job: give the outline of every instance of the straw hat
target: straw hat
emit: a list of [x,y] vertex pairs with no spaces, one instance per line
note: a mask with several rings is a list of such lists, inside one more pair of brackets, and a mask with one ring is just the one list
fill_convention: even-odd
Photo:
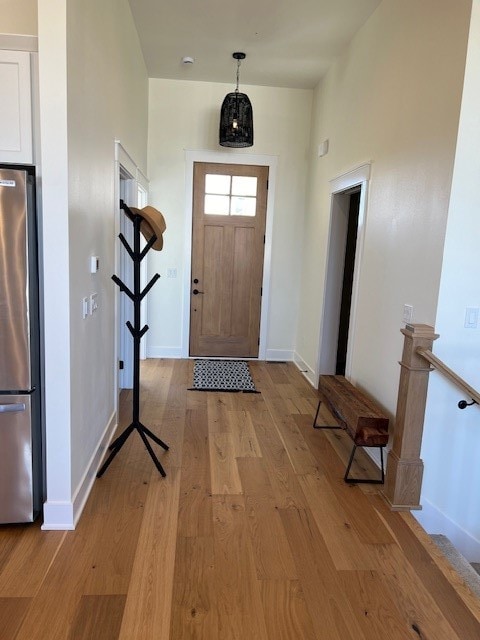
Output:
[[[151,206],[148,205],[140,209],[133,207],[129,207],[129,209],[133,214],[141,216],[143,219],[140,226],[141,231],[147,241],[147,243],[154,234],[157,238],[152,246],[154,250],[160,251],[163,247],[163,234],[166,228],[166,224],[163,216],[161,212]],[[127,210],[124,212],[132,219]]]

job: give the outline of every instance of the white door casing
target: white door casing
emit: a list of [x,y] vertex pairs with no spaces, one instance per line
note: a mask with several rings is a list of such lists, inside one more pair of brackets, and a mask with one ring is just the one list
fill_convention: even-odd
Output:
[[[126,221],[124,213],[119,207],[120,198],[124,200],[127,205],[143,207],[148,199],[148,180],[140,170],[120,142],[115,141],[115,239],[115,272],[122,281],[132,286],[133,268],[131,261],[118,237],[121,232],[129,242],[133,244],[132,225]],[[133,350],[132,337],[125,324],[126,320],[133,321],[133,308],[130,300],[115,287],[115,307],[116,311],[115,332],[114,378],[116,382],[115,391],[115,407],[118,408],[118,393],[121,388],[132,388],[133,374]],[[142,263],[141,274],[141,287],[145,286],[147,274],[146,258]],[[142,304],[142,322],[146,321],[146,305],[145,300]],[[145,346],[141,342],[140,357],[145,358]],[[119,370],[119,360],[123,360],[124,368]]]
[[349,196],[343,194],[354,187],[360,187],[360,197],[354,271],[348,339],[348,345],[345,376],[351,380],[352,358],[352,353],[355,337],[357,304],[359,283],[364,241],[368,187],[371,165],[367,163],[335,178],[330,181],[331,204],[329,230],[329,239],[327,251],[326,272],[322,317],[319,334],[319,347],[315,377],[315,381],[317,385],[319,374],[335,374],[335,368],[340,308],[341,289],[343,274],[346,229],[341,213]]

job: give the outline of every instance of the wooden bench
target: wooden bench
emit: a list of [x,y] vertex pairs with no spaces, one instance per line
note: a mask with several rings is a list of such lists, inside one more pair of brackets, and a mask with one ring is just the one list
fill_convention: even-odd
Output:
[[[344,477],[344,481],[348,483],[365,483],[384,484],[384,474],[383,449],[388,444],[388,428],[389,420],[380,410],[373,401],[350,383],[344,376],[334,375],[319,375],[319,389],[320,397],[313,425],[316,429],[344,429],[352,439],[354,444]],[[350,478],[349,474],[354,458],[357,447],[375,447],[380,449],[381,459],[381,479],[358,479]],[[317,420],[322,400],[330,411],[339,420],[339,426],[317,425]]]

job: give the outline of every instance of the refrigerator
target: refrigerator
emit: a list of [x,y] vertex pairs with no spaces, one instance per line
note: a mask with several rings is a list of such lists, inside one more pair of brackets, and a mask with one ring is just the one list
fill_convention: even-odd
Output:
[[39,286],[37,240],[37,221],[35,197],[35,169],[31,166],[9,165],[0,164],[0,524],[11,523],[32,522],[40,511],[42,499],[42,457],[41,448],[42,434],[41,419]]

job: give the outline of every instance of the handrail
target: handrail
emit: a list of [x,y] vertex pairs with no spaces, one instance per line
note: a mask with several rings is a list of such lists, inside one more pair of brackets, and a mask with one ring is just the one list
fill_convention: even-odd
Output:
[[[480,404],[480,393],[473,388],[437,357],[431,352],[431,350],[419,347],[415,351],[425,359],[436,369],[442,373],[455,384],[462,389],[462,391],[472,399],[475,404]],[[469,405],[462,400],[459,404],[459,408],[464,408]]]

